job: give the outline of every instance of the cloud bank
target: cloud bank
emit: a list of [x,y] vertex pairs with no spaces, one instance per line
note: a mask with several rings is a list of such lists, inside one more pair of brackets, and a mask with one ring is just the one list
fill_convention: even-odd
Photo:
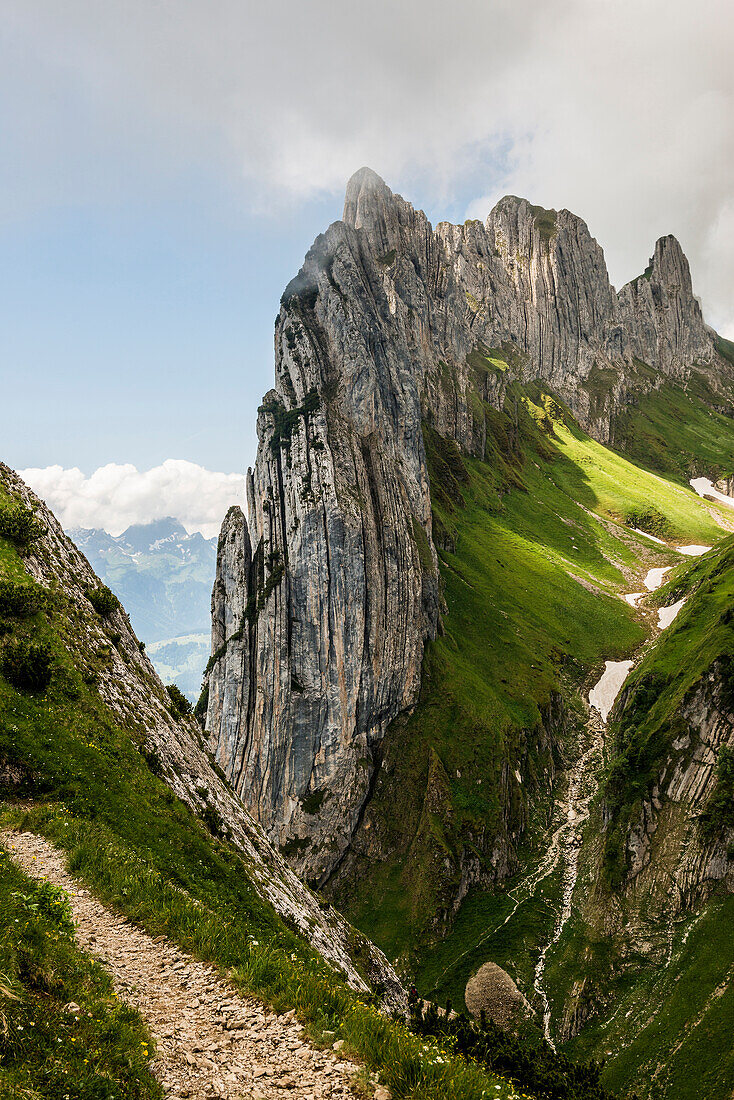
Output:
[[76,527],[101,528],[113,535],[120,535],[128,526],[172,516],[179,520],[189,532],[199,531],[207,538],[216,536],[227,509],[233,504],[243,504],[245,479],[242,475],[210,471],[196,464],[183,460],[169,459],[148,471],[139,471],[132,464],[107,464],[88,477],[78,468],[65,469],[60,466],[20,470],[19,474],[55,513],[66,531]]
[[0,210],[18,203],[61,202],[156,186],[184,165],[220,172],[242,191],[244,202],[269,212],[320,193],[339,193],[353,170],[367,163],[404,192],[429,196],[437,213],[461,196],[472,216],[484,216],[501,193],[519,193],[544,206],[566,206],[583,216],[607,252],[612,278],[618,286],[643,270],[658,235],[674,232],[688,253],[710,322],[734,332],[734,9],[728,0],[473,0],[374,0],[369,6],[355,0],[274,0],[269,5],[227,0],[151,4],[149,0],[5,0],[3,22],[8,54],[0,68],[0,122],[4,123],[7,196],[0,184]]

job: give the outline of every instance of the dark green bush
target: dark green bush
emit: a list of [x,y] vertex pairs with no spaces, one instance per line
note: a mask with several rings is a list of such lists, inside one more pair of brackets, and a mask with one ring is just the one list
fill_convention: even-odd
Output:
[[305,813],[312,815],[318,814],[325,799],[327,794],[326,790],[321,789],[308,793],[300,802]]
[[629,510],[625,515],[625,523],[628,527],[638,529],[662,539],[669,538],[672,529],[668,518],[655,506],[650,505],[644,508]]
[[88,589],[86,593],[88,599],[97,613],[103,617],[107,617],[120,607],[119,600],[109,588],[105,585],[101,585],[95,589]]
[[155,746],[145,747],[140,750],[143,756],[149,769],[154,776],[161,778],[164,776],[164,771],[162,761]]
[[176,717],[189,716],[192,712],[192,707],[190,702],[180,690],[176,684],[171,684],[166,686],[166,690],[168,694],[170,702],[170,708]]
[[201,817],[212,835],[216,837],[221,838],[227,835],[228,831],[222,818],[217,808],[207,800],[206,804],[201,813]]
[[53,656],[46,642],[37,642],[24,638],[8,639],[3,646],[1,667],[3,675],[15,687],[20,690],[35,692],[44,691],[50,682],[53,662]]
[[22,583],[17,581],[0,579],[0,614],[22,618],[28,617],[40,610],[46,605],[47,593],[41,586],[31,582]]
[[204,683],[201,693],[194,709],[194,716],[203,724],[205,720],[208,706],[209,692],[209,685]]
[[17,547],[26,548],[31,542],[42,534],[44,529],[40,521],[36,518],[33,510],[18,502],[13,502],[6,504],[0,504],[0,536],[13,542]]

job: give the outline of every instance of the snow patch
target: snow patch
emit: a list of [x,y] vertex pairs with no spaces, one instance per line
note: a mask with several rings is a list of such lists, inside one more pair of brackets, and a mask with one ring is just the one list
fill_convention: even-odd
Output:
[[702,497],[712,497],[717,501],[729,507],[734,508],[734,497],[728,496],[716,489],[713,483],[710,479],[701,476],[700,478],[690,479],[690,484],[697,494]]
[[658,625],[660,630],[667,628],[674,620],[685,602],[685,598],[683,598],[672,605],[658,609]]
[[600,712],[601,718],[605,722],[633,664],[632,660],[619,661],[621,662],[605,661],[605,671],[601,678],[589,694],[589,704]]
[[656,543],[664,546],[668,544],[663,540],[647,532],[637,528],[631,529],[636,533],[645,537]]
[[644,580],[645,587],[650,591],[654,591],[659,588],[662,584],[666,574],[673,568],[669,566],[667,567],[657,567],[649,570]]

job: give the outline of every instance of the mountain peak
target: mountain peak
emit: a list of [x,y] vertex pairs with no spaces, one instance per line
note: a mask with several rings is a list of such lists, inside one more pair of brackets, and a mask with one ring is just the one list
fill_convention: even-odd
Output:
[[362,167],[351,176],[346,187],[344,208],[342,220],[356,229],[363,225],[363,215],[365,207],[373,207],[383,202],[388,202],[395,196],[382,178],[370,168]]
[[688,260],[677,238],[672,235],[665,235],[656,242],[654,253],[650,263],[653,274],[665,285],[674,285],[688,294],[692,296],[692,284]]
[[146,523],[133,524],[122,533],[120,540],[135,550],[143,551],[147,550],[157,542],[167,539],[187,537],[187,531],[179,521],[173,517],[169,516]]
[[366,228],[370,233],[387,240],[390,235],[389,227],[395,228],[401,220],[400,209],[413,212],[413,208],[401,196],[394,193],[380,176],[369,168],[362,168],[351,177],[346,187],[344,208],[342,220],[356,230]]

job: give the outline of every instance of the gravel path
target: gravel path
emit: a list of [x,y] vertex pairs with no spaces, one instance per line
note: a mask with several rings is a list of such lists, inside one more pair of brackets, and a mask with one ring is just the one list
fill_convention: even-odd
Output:
[[[244,999],[226,984],[214,969],[186,955],[163,937],[152,938],[105,907],[66,872],[63,854],[38,835],[6,831],[2,837],[13,858],[31,877],[47,878],[68,892],[77,928],[77,943],[100,961],[112,977],[119,997],[139,1008],[157,1042],[157,1053],[151,1067],[170,1098],[242,1100],[277,1100],[284,1097],[313,1100],[356,1096],[349,1084],[358,1067],[341,1059],[335,1051],[319,1051],[305,1039],[303,1029],[291,1012],[279,1017],[256,1002]],[[376,1097],[388,1099],[388,1091],[378,1087]]]

